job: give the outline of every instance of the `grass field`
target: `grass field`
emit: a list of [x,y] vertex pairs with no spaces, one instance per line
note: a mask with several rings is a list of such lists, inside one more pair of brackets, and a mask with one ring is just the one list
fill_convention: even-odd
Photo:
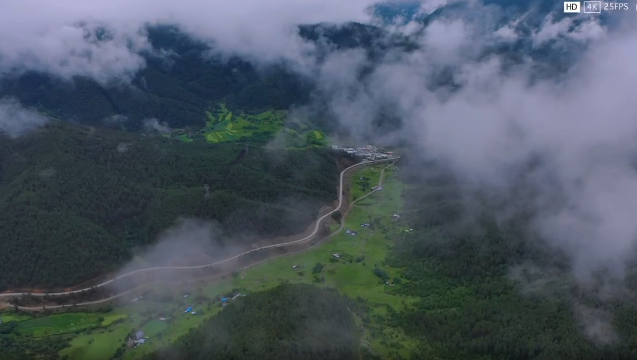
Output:
[[[359,298],[366,300],[376,315],[384,315],[388,305],[397,310],[416,300],[389,294],[390,287],[374,273],[374,268],[378,267],[388,274],[390,282],[399,275],[401,269],[392,269],[383,264],[390,244],[388,240],[391,236],[403,230],[404,226],[392,220],[392,215],[402,208],[402,185],[390,170],[385,175],[384,189],[369,196],[354,207],[347,216],[345,229],[351,229],[358,232],[358,236],[350,236],[342,232],[320,246],[304,253],[287,257],[274,259],[242,273],[242,278],[234,279],[234,286],[251,291],[264,290],[278,285],[283,281],[294,283],[313,283],[336,288],[342,293],[354,299]],[[413,349],[417,342],[406,337],[400,329],[390,327],[386,323],[372,323],[372,327],[366,328],[362,344],[370,347],[375,352],[386,358],[396,349],[389,346],[386,339],[390,339],[401,344],[400,354],[406,356],[409,349]],[[320,262],[323,266],[319,273],[313,275],[313,267]],[[371,222],[374,228],[360,227],[364,222]],[[354,174],[359,177],[365,173],[369,174],[369,168]],[[336,262],[332,254],[338,253],[340,257]],[[300,265],[301,269],[293,270],[293,265]],[[380,170],[375,181],[377,185]]]
[[34,337],[40,337],[44,336],[69,333],[83,330],[101,325],[103,321],[101,315],[96,313],[89,314],[80,312],[74,313],[65,313],[57,314],[25,321],[18,322],[17,330],[22,334],[28,334]]
[[[404,335],[401,331],[386,324],[383,319],[388,307],[398,310],[417,300],[390,294],[393,288],[385,284],[400,276],[401,269],[390,268],[383,263],[393,236],[403,230],[405,226],[393,221],[391,215],[401,209],[403,201],[401,197],[403,186],[390,168],[386,173],[383,191],[372,194],[355,205],[346,218],[345,229],[357,230],[358,236],[351,236],[341,232],[315,248],[299,254],[273,259],[241,273],[237,276],[210,283],[181,283],[169,288],[151,285],[137,294],[130,294],[121,300],[123,304],[106,313],[80,312],[60,313],[39,318],[19,313],[7,312],[0,314],[3,321],[20,321],[17,327],[21,335],[38,337],[56,334],[71,333],[71,346],[60,353],[70,360],[92,359],[99,360],[109,360],[117,351],[124,352],[124,359],[135,359],[168,344],[222,310],[220,297],[238,292],[247,293],[263,290],[277,286],[283,281],[294,283],[309,283],[336,288],[342,293],[354,299],[364,300],[374,314],[370,323],[365,324],[361,346],[367,347],[384,358],[389,358],[391,353],[397,351],[404,355],[415,346],[415,342]],[[123,350],[129,333],[142,330],[150,340],[134,349]],[[377,184],[381,171],[367,168],[355,173],[355,177],[368,176],[373,184]],[[192,305],[196,315],[183,312]],[[374,268],[381,269],[385,277],[380,278]],[[144,298],[134,303],[130,300],[140,295]],[[371,223],[372,227],[360,227],[363,222]],[[293,270],[292,265],[300,265],[301,269]],[[340,254],[339,260],[333,257],[334,253]],[[321,263],[320,269],[314,270],[317,263]]]
[[355,174],[352,179],[351,194],[350,201],[361,197],[371,191],[371,188],[378,185],[379,180],[382,169],[387,165],[383,164],[365,168]]
[[219,104],[216,108],[205,112],[204,127],[196,131],[181,129],[173,130],[171,135],[166,136],[182,141],[187,142],[199,140],[204,140],[212,143],[238,141],[244,140],[259,143],[270,142],[270,146],[290,148],[305,148],[309,146],[325,146],[327,142],[323,132],[313,127],[311,123],[300,119],[287,119],[287,112],[272,110],[253,115],[242,112],[236,115],[226,108],[224,104]]

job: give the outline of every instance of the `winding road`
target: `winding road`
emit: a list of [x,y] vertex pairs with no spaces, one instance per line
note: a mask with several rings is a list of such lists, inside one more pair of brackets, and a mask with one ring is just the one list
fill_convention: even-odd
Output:
[[[300,239],[288,242],[264,246],[259,248],[253,249],[223,260],[207,264],[192,266],[155,267],[136,270],[120,275],[115,278],[87,288],[64,292],[46,293],[29,293],[25,292],[11,293],[4,293],[0,294],[0,299],[9,297],[32,296],[55,296],[66,295],[83,292],[91,289],[105,286],[115,281],[135,274],[159,270],[180,270],[197,269],[209,267],[221,264],[238,258],[247,254],[265,249],[287,246],[305,242],[311,240],[318,232],[322,221],[336,212],[341,210],[343,203],[343,189],[344,175],[350,170],[357,167],[386,162],[395,162],[399,157],[391,157],[386,159],[370,161],[365,161],[351,166],[345,169],[340,173],[339,192],[339,199],[338,206],[331,211],[318,218],[315,224],[314,230],[308,235]],[[138,287],[126,291],[105,299],[75,304],[75,306],[92,305],[110,301],[149,284],[145,284]],[[262,262],[281,256],[287,256],[311,249],[321,243],[319,242],[311,247],[296,252],[284,254],[268,258],[235,270],[239,270],[254,266]],[[377,191],[379,191],[377,188],[353,202],[350,206]],[[27,307],[17,306],[22,310],[41,310],[43,307]],[[70,307],[73,305],[54,305],[45,307],[48,309]],[[382,171],[379,180],[378,188],[382,185],[386,166]],[[336,234],[342,230],[345,222],[341,220],[341,225],[330,237]],[[226,274],[218,274],[217,276],[228,275]]]

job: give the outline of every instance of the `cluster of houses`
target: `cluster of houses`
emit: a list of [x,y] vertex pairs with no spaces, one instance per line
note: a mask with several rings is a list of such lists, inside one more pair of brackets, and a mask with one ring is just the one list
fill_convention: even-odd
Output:
[[371,145],[367,145],[364,147],[355,148],[349,147],[342,147],[338,145],[332,145],[332,150],[340,150],[348,153],[354,155],[365,158],[369,160],[384,159],[394,154],[391,152],[379,152],[377,147]]
[[361,223],[361,227],[370,227],[370,223]]
[[357,236],[357,232],[349,229],[348,228],[345,232],[345,234],[352,236]]

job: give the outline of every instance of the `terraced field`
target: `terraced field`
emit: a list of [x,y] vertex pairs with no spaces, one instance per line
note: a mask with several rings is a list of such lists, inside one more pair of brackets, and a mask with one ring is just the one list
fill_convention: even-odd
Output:
[[204,140],[213,143],[239,141],[245,141],[257,143],[267,143],[271,146],[290,148],[305,148],[309,146],[323,146],[327,145],[326,135],[307,121],[300,119],[289,119],[286,111],[272,110],[253,115],[242,112],[234,113],[227,109],[224,104],[219,104],[216,108],[205,112],[206,118],[204,127],[195,130],[183,129],[177,129],[167,136],[186,142]]

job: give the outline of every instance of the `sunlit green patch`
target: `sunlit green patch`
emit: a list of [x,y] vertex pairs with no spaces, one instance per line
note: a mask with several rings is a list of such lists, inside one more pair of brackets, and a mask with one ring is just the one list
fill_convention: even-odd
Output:
[[17,330],[22,334],[30,334],[36,337],[58,334],[70,333],[101,325],[103,315],[95,313],[62,313],[25,321],[18,322]]

